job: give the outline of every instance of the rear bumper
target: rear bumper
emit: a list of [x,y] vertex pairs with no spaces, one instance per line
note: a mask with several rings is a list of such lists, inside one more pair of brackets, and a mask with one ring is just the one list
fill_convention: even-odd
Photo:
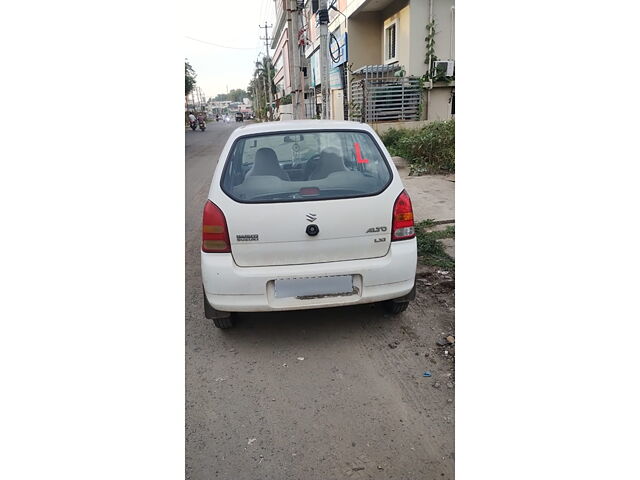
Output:
[[[207,300],[213,308],[221,311],[240,312],[309,309],[369,303],[397,298],[408,294],[414,288],[417,258],[417,248],[415,239],[392,243],[387,256],[378,258],[336,262],[296,265],[257,267],[238,267],[233,261],[232,254],[223,254],[201,253],[201,263],[203,284]],[[308,299],[288,298],[275,298],[275,279],[302,277],[331,276],[334,275],[353,275],[357,293],[348,295]]]

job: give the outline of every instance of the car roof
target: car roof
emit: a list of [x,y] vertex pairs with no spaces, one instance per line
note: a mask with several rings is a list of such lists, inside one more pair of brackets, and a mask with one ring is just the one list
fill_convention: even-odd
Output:
[[290,120],[288,121],[279,121],[248,124],[235,130],[235,136],[252,135],[260,133],[274,132],[309,130],[355,130],[372,131],[371,127],[364,123],[349,121],[327,120]]

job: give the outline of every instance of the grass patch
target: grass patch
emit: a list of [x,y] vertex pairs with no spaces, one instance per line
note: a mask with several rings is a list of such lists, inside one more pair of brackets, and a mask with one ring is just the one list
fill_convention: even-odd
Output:
[[383,133],[380,137],[392,156],[400,156],[408,160],[410,164],[410,172],[413,176],[428,173],[453,173],[455,169],[455,120],[431,122],[418,129],[390,129]]
[[415,225],[419,261],[424,264],[447,269],[455,269],[455,259],[446,253],[443,245],[439,240],[447,238],[455,238],[455,226],[447,226],[444,230],[440,230],[428,232],[426,229],[434,224],[433,219],[419,222]]
[[434,219],[428,219],[419,222],[415,225],[417,229],[418,228],[423,228],[430,227],[436,224]]

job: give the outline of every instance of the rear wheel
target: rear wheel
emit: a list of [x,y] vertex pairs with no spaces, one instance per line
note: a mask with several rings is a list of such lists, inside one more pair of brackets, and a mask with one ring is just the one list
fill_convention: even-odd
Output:
[[222,329],[226,329],[230,328],[234,326],[234,321],[233,316],[229,315],[228,317],[224,318],[213,318],[213,322],[216,327]]
[[385,311],[389,313],[394,315],[399,314],[403,312],[408,308],[409,302],[407,301],[402,302],[398,302],[391,300],[390,301],[386,301],[382,304]]

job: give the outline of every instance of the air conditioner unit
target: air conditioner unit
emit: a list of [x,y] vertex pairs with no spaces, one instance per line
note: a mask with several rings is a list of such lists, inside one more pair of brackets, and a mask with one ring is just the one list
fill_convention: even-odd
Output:
[[454,74],[454,63],[453,59],[448,61],[435,61],[433,65],[435,76],[443,75],[447,77],[452,77]]

